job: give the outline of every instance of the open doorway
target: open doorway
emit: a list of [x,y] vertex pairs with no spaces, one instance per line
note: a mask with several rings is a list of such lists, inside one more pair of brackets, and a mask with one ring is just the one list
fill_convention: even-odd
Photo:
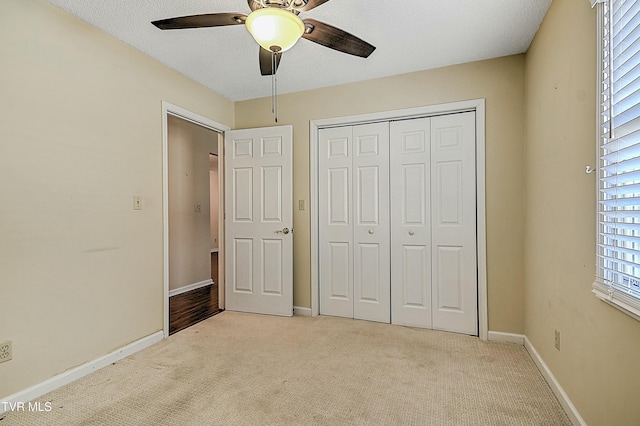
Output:
[[168,334],[172,334],[220,312],[222,307],[219,292],[220,282],[219,278],[220,239],[219,230],[221,197],[219,173],[219,146],[222,140],[222,134],[216,130],[173,115],[168,115],[166,131],[167,136],[166,157],[166,182],[168,257],[164,258],[168,265]]

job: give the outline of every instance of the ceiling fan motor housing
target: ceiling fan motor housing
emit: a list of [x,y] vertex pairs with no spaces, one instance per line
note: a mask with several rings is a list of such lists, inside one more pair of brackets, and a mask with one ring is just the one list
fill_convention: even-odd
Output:
[[299,8],[303,8],[308,4],[308,0],[248,0],[248,4],[251,10],[253,11],[264,8],[271,7],[283,9],[288,10],[296,15],[300,13]]

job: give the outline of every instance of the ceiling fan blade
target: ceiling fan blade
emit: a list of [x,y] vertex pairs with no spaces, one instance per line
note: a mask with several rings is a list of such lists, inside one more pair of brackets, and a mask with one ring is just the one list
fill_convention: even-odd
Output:
[[301,37],[335,50],[360,57],[367,58],[376,48],[372,45],[344,31],[330,25],[311,19],[304,19],[305,31]]
[[261,47],[259,47],[259,60],[261,75],[266,76],[272,75],[277,69],[279,65],[282,55],[282,53],[277,53],[275,56],[275,70],[273,69],[272,62],[272,53]]
[[246,19],[247,15],[240,13],[214,13],[212,14],[206,14],[178,17],[165,19],[152,22],[152,24],[162,30],[175,29],[202,28],[203,27],[213,27],[244,24]]
[[[308,11],[327,2],[328,0],[308,0],[305,6],[297,8],[297,10],[302,11]],[[304,4],[304,0],[303,0],[303,2]]]

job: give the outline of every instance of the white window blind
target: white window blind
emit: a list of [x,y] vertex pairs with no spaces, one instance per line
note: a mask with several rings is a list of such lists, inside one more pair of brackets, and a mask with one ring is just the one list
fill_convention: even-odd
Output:
[[602,34],[601,89],[601,132],[599,170],[597,267],[597,275],[593,288],[598,297],[624,310],[640,319],[640,0],[604,0],[600,13]]

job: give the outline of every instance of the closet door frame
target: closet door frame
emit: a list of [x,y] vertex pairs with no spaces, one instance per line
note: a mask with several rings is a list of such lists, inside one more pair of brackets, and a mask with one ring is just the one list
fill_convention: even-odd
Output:
[[316,120],[310,120],[310,200],[309,204],[311,216],[311,316],[319,316],[319,281],[318,244],[319,240],[318,203],[318,188],[319,183],[318,168],[318,133],[321,128],[350,125],[356,125],[384,121],[427,117],[462,112],[475,111],[476,123],[476,158],[477,238],[478,296],[478,323],[479,338],[487,341],[488,333],[486,254],[486,210],[485,169],[485,98],[465,101],[359,115]]

